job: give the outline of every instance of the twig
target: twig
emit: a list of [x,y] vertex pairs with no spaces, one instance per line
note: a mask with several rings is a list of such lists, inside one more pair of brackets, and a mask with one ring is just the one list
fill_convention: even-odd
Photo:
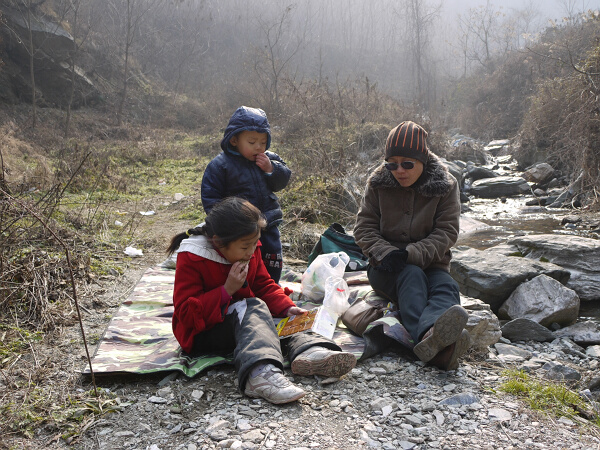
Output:
[[31,350],[31,353],[33,357],[35,364],[35,368],[39,367],[39,363],[36,356],[35,351],[30,341],[29,343],[28,343]]
[[71,262],[69,249],[65,243],[36,212],[32,211],[30,207],[23,202],[13,197],[4,190],[0,188],[0,193],[10,200],[17,203],[27,211],[40,222],[40,223],[56,240],[64,249],[66,258],[72,287],[73,297],[77,312],[79,324],[89,366],[96,397],[98,397],[97,387],[95,382],[95,378],[85,334],[79,306],[75,281]]

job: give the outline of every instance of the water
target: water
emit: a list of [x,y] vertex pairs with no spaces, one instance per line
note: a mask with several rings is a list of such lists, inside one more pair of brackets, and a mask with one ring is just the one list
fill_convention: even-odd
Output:
[[[571,230],[560,224],[562,219],[566,216],[575,214],[572,210],[562,209],[549,209],[542,207],[535,207],[523,206],[533,197],[516,197],[506,199],[505,203],[497,199],[472,199],[469,203],[470,211],[464,213],[462,218],[461,227],[467,230],[475,230],[468,233],[461,233],[457,242],[457,246],[467,246],[481,250],[504,243],[512,237],[533,234],[577,234],[585,236],[582,232]],[[580,320],[591,320],[600,324],[600,301],[583,301],[580,307]]]

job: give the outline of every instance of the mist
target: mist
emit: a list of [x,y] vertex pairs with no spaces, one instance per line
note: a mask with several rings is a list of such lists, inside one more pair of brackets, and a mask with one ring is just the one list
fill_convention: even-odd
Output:
[[[213,83],[232,85],[234,90],[254,89],[274,89],[284,78],[296,82],[314,81],[336,83],[360,79],[399,99],[418,102],[426,105],[443,97],[446,86],[454,80],[485,69],[490,60],[510,51],[524,47],[554,21],[559,24],[568,9],[574,17],[579,11],[600,7],[600,1],[508,1],[446,0],[442,1],[420,0],[308,0],[284,3],[277,0],[255,1],[226,0],[214,1],[186,1],[175,11],[170,11],[174,20],[180,21],[182,33],[196,32],[202,28],[202,47],[197,60],[187,61],[188,69],[177,83],[191,92],[201,90]],[[161,64],[160,58],[154,58],[154,64]]]

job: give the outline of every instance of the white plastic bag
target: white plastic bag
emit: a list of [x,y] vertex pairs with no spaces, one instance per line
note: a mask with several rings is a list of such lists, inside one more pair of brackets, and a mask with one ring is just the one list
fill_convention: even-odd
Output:
[[143,256],[143,251],[134,247],[130,246],[129,246],[125,248],[124,253],[127,255],[132,257]]
[[326,281],[330,276],[342,278],[346,267],[350,259],[348,255],[344,252],[330,253],[318,255],[303,274],[301,281],[301,291],[304,296],[313,301],[320,301],[324,299]]
[[344,278],[331,276],[326,280],[325,293],[323,303],[324,306],[339,316],[340,316],[348,309],[350,305],[348,301],[349,295],[349,291],[347,283]]

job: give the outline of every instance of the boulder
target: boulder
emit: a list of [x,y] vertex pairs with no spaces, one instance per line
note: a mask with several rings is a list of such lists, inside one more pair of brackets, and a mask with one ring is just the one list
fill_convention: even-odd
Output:
[[587,348],[585,352],[587,356],[596,358],[600,358],[600,345],[594,345],[587,347]]
[[568,338],[580,345],[586,346],[591,345],[600,345],[600,325],[592,321],[587,320],[575,324],[555,331],[555,336],[560,337]]
[[581,379],[581,374],[575,369],[565,365],[554,362],[547,362],[541,369],[542,374],[544,378],[549,380],[556,381],[577,381]]
[[510,145],[510,140],[506,139],[501,140],[495,140],[488,143],[484,148],[484,150],[495,156],[500,155],[505,155],[509,151]]
[[499,309],[499,317],[512,319],[523,318],[532,320],[546,327],[556,323],[562,326],[567,326],[576,322],[579,313],[580,301],[575,291],[564,286],[553,278],[543,274],[523,283],[517,287]]
[[485,350],[491,345],[496,344],[502,335],[500,328],[500,323],[497,316],[491,310],[489,305],[477,299],[461,295],[461,305],[469,312],[469,316],[466,328],[470,335],[471,339],[471,348],[478,350]]
[[469,177],[472,181],[476,181],[481,179],[490,178],[495,178],[499,176],[492,170],[484,167],[478,166],[472,166],[467,169],[466,176]]
[[524,178],[511,176],[500,176],[493,178],[488,178],[480,179],[472,183],[470,190],[470,193],[479,197],[486,198],[495,198],[522,195],[530,192],[530,186]]
[[528,259],[549,261],[569,271],[571,275],[566,286],[574,290],[582,301],[600,300],[600,240],[573,235],[541,234],[515,237],[507,241],[508,247],[512,247],[511,253],[519,253]]
[[539,163],[523,172],[522,176],[526,181],[539,184],[543,184],[547,182],[551,181],[554,176],[554,169],[547,163]]
[[537,322],[526,318],[518,318],[508,322],[501,327],[502,337],[514,342],[521,341],[550,342],[554,340],[555,336],[553,332],[547,328],[541,325]]
[[510,356],[520,358],[523,360],[526,360],[532,357],[534,355],[529,351],[513,345],[502,343],[496,343],[494,346],[499,356]]
[[464,171],[464,167],[457,162],[455,161],[451,161],[443,160],[444,165],[445,164],[449,171],[459,183],[460,184],[462,184],[463,173]]
[[523,282],[531,279],[541,274],[545,274],[564,284],[568,281],[569,277],[568,271],[554,264],[530,260],[526,258],[507,256],[490,251],[483,251],[470,248],[462,251],[457,249],[451,262],[450,273],[459,285],[460,291],[465,295],[479,299],[490,305],[492,311],[497,312],[500,307],[509,297],[512,292]]
[[483,150],[480,144],[473,140],[463,140],[457,139],[452,144],[453,150],[452,148],[451,155],[452,159],[457,159],[463,161],[472,161],[477,163],[486,164],[491,160],[489,153]]
[[578,176],[578,178],[569,185],[566,189],[561,192],[553,202],[549,204],[549,208],[561,208],[567,206],[571,206],[572,200],[576,194],[582,191],[583,177],[583,173]]

